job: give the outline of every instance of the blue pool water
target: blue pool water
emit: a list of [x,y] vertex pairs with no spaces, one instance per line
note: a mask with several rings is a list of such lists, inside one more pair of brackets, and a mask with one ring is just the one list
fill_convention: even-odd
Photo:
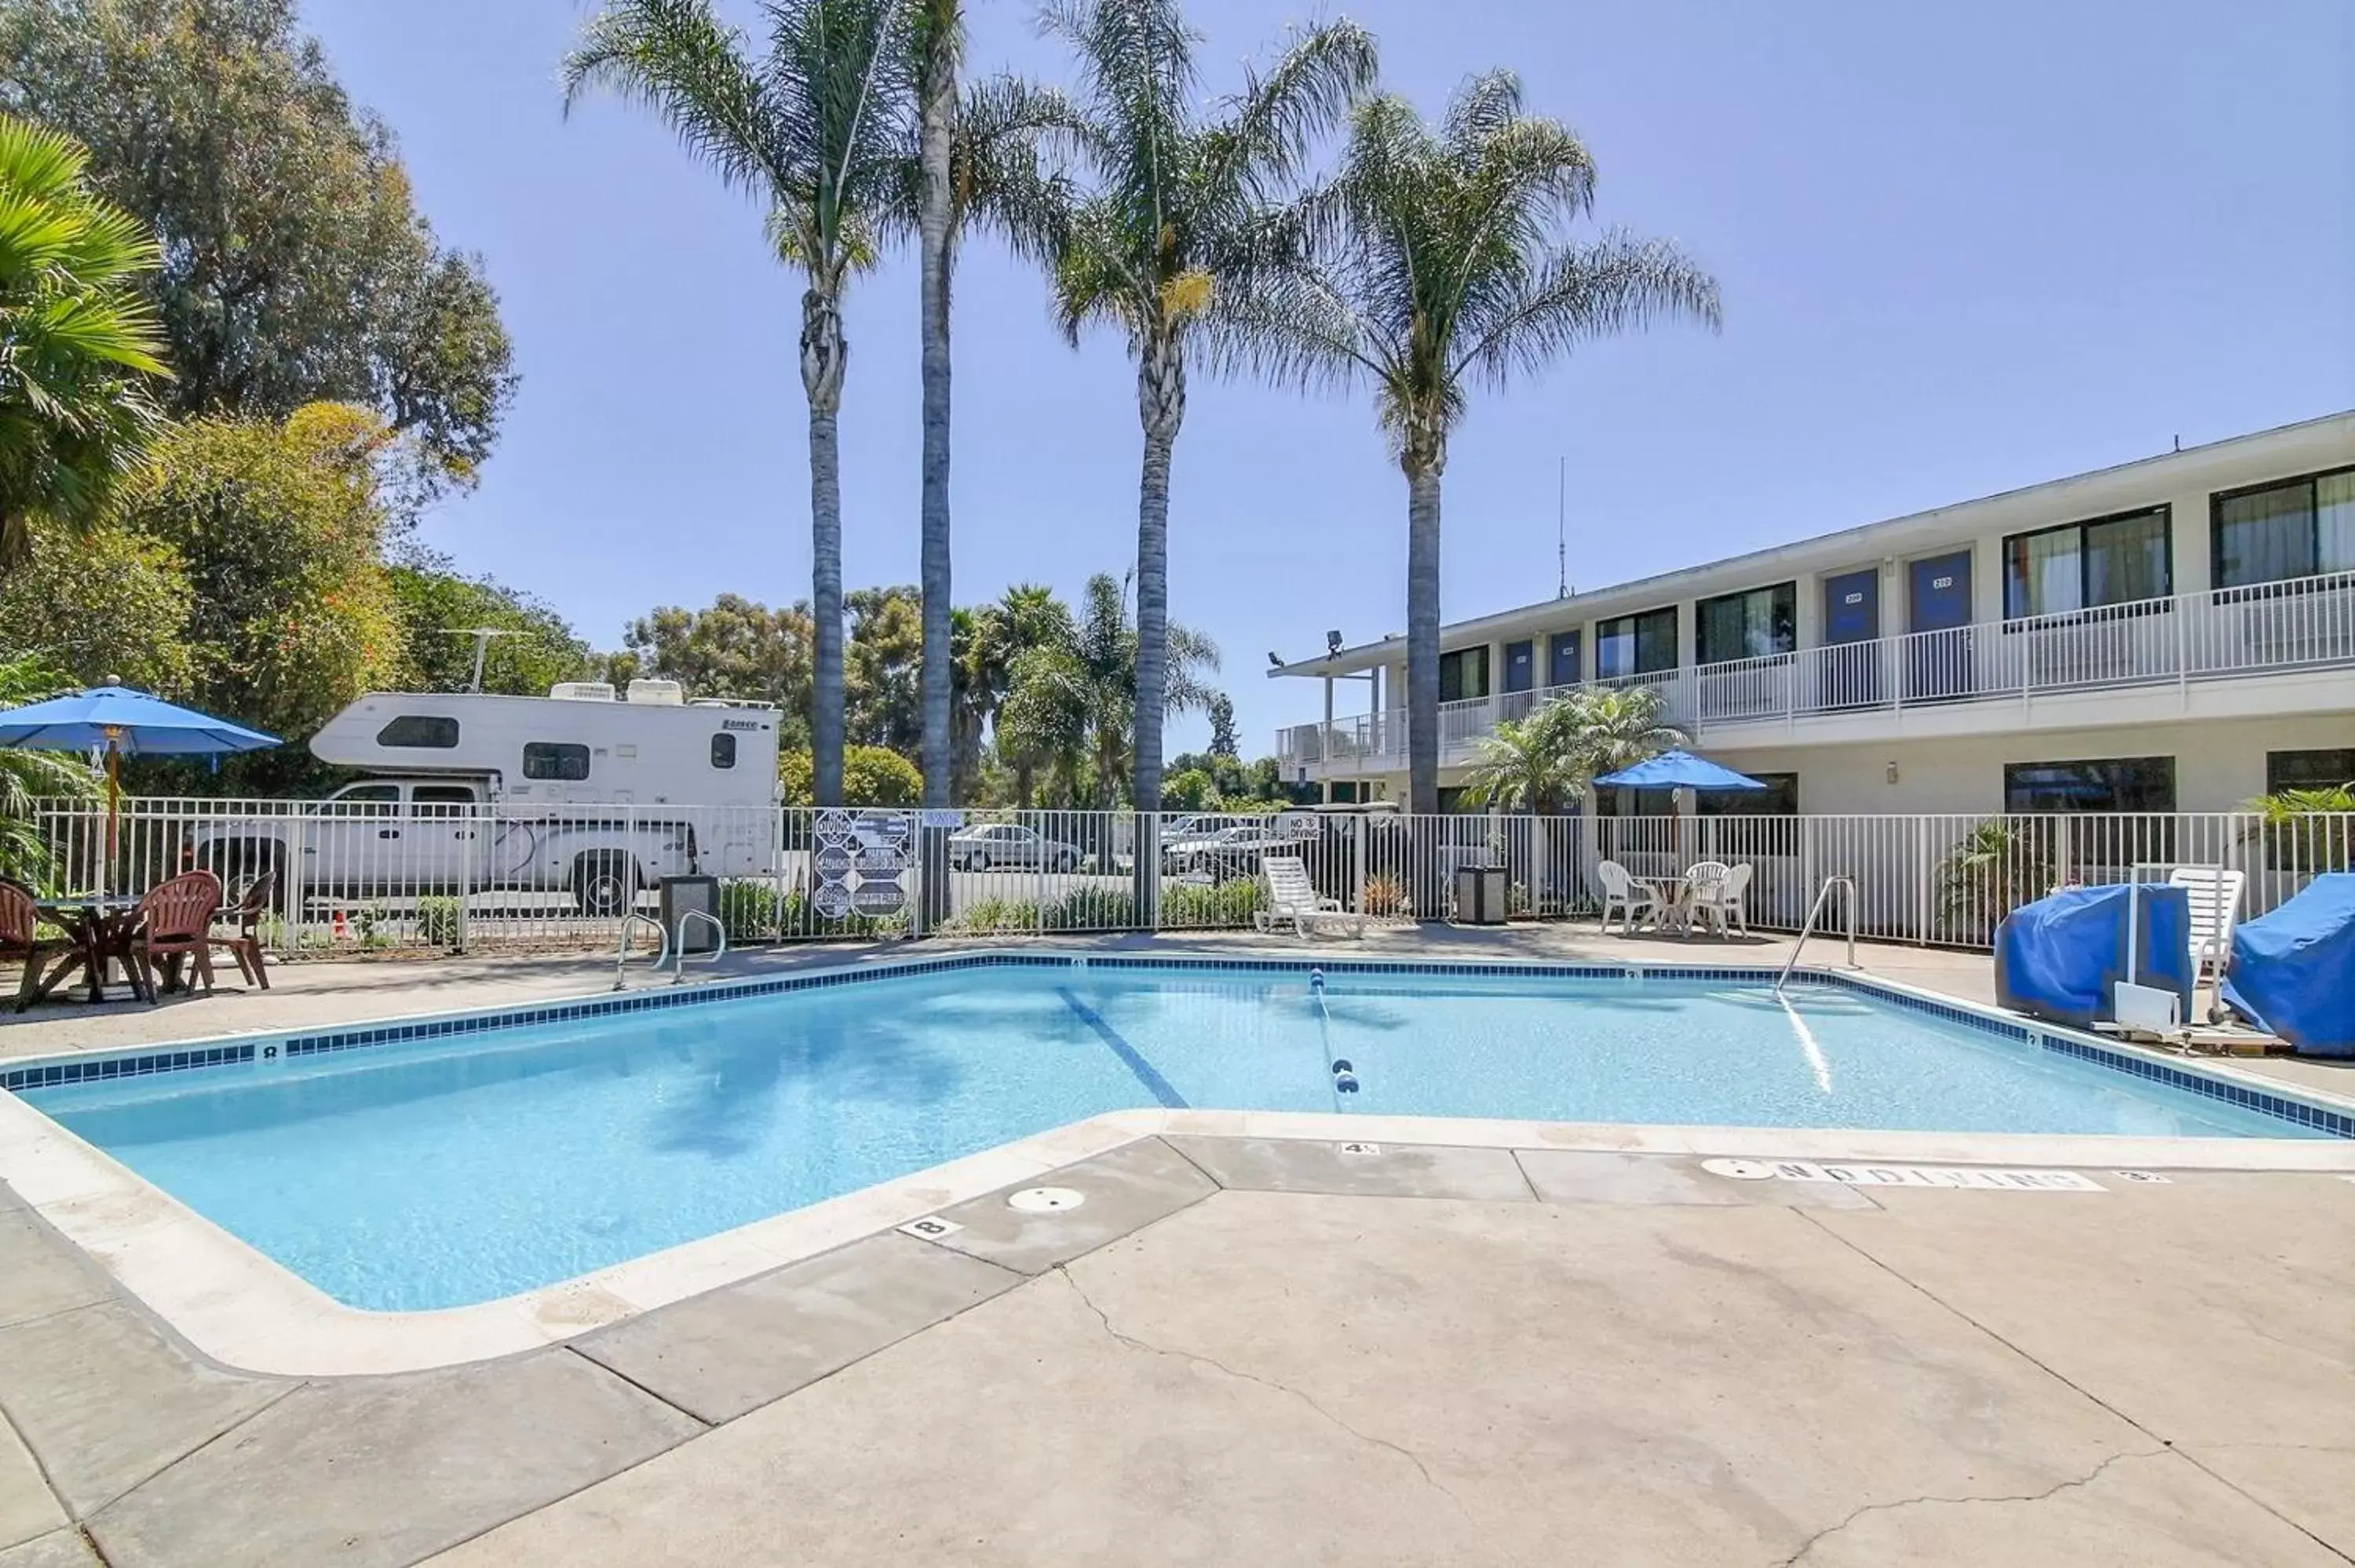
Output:
[[[1020,967],[970,969],[314,1056],[23,1091],[26,1100],[346,1304],[381,1310],[453,1307],[530,1289],[1108,1110],[1177,1103],[1203,1107],[1663,1123],[2180,1136],[2320,1136],[2308,1128],[1842,989],[1794,987],[1797,1024],[1763,985],[1337,972],[1320,1001],[1304,973]],[[1359,1090],[1337,1092],[1334,1059],[1348,1061]]]

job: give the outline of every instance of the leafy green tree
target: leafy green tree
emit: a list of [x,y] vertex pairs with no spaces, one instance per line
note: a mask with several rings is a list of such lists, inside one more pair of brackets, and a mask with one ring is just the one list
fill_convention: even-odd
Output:
[[21,564],[30,548],[33,527],[42,522],[83,528],[96,517],[109,490],[142,450],[156,421],[147,380],[162,370],[155,316],[136,291],[137,280],[158,263],[157,248],[133,217],[93,195],[86,179],[87,154],[68,137],[0,113],[0,567]]
[[1066,645],[1075,634],[1070,610],[1047,586],[1020,583],[1008,588],[998,599],[974,611],[973,631],[963,672],[967,699],[977,725],[993,725],[997,758],[1014,773],[1014,795],[1024,809],[1032,803],[1037,768],[1048,760],[1043,754],[1025,748],[1026,735],[1018,723],[1012,732],[995,723],[1014,684],[1014,664],[1026,652]]
[[1224,693],[1215,693],[1209,700],[1207,711],[1211,731],[1209,750],[1213,757],[1234,758],[1240,756],[1233,705],[1231,699]]
[[101,524],[76,536],[52,526],[35,530],[27,563],[0,583],[0,647],[29,655],[68,684],[86,687],[113,679],[173,699],[186,695],[195,672],[187,635],[193,591],[179,555],[168,546],[117,524]]
[[847,352],[841,301],[850,275],[872,264],[905,163],[904,17],[899,0],[763,0],[767,47],[757,61],[746,56],[742,36],[721,22],[708,0],[613,0],[589,26],[562,69],[568,106],[593,88],[606,88],[650,108],[725,182],[762,202],[780,257],[805,275],[799,359],[808,408],[813,546],[814,690],[811,715],[815,800],[828,805],[843,800],[845,699],[838,418]]
[[1505,387],[1516,374],[1535,374],[1581,343],[1673,316],[1718,323],[1716,283],[1669,244],[1611,233],[1589,245],[1565,240],[1561,231],[1591,208],[1595,172],[1585,146],[1560,122],[1524,112],[1518,78],[1502,69],[1473,79],[1457,93],[1438,127],[1427,127],[1405,98],[1384,94],[1357,107],[1342,169],[1305,203],[1308,260],[1264,277],[1214,323],[1222,363],[1248,366],[1279,381],[1344,387],[1368,383],[1409,485],[1408,673],[1410,804],[1418,814],[1437,810],[1441,480],[1450,432],[1462,421],[1473,386]]
[[920,755],[923,721],[922,683],[922,598],[913,586],[856,589],[845,596],[850,620],[847,665],[847,733],[853,744],[887,747],[912,759]]
[[1209,773],[1198,768],[1183,768],[1169,774],[1164,782],[1160,809],[1166,811],[1197,811],[1220,810],[1225,801]]
[[550,607],[489,579],[463,577],[432,561],[390,567],[387,579],[402,628],[404,657],[397,680],[401,690],[461,693],[473,685],[475,639],[463,633],[478,629],[500,631],[485,647],[481,689],[487,693],[541,696],[556,683],[587,677],[593,656],[560,615]]
[[409,439],[382,454],[398,473],[403,514],[444,487],[468,484],[491,450],[516,384],[510,345],[479,260],[443,249],[416,208],[391,133],[376,117],[352,108],[316,44],[296,26],[293,0],[0,0],[0,105],[79,137],[90,149],[96,185],[159,238],[164,260],[149,281],[176,377],[163,392],[173,413],[281,418],[316,400],[365,404]]
[[[922,792],[921,773],[908,758],[889,748],[855,744],[847,747],[845,764],[845,804],[862,807],[903,807],[919,805]],[[783,802],[790,807],[813,805],[813,760],[808,750],[796,750],[780,754],[780,785]]]
[[806,603],[774,609],[734,594],[723,593],[705,610],[662,606],[631,624],[625,633],[626,649],[635,658],[627,668],[609,671],[621,685],[633,674],[679,681],[691,697],[727,697],[777,704],[781,752],[809,747],[807,719],[811,705],[813,628]]
[[[197,706],[284,737],[300,738],[367,690],[384,688],[402,666],[401,618],[378,555],[388,521],[376,492],[377,462],[389,432],[368,409],[324,403],[304,408],[282,423],[200,418],[171,429],[157,440],[149,462],[121,487],[116,510],[122,524],[172,547],[183,563],[191,591],[187,635],[194,666],[187,690]],[[223,779],[255,784],[309,774],[301,747],[224,760]]]
[[1167,632],[1167,536],[1170,465],[1185,408],[1188,336],[1194,326],[1253,291],[1252,275],[1284,238],[1282,203],[1305,167],[1315,140],[1374,79],[1373,38],[1348,21],[1319,26],[1297,36],[1269,69],[1249,73],[1241,92],[1206,110],[1200,103],[1193,33],[1173,0],[1050,0],[1041,19],[1077,56],[1086,127],[1080,143],[1094,185],[1071,213],[1055,275],[1055,312],[1073,344],[1089,324],[1109,324],[1123,334],[1135,363],[1144,441],[1138,506],[1136,698],[1144,718],[1135,726],[1135,779],[1142,799],[1160,798],[1163,720],[1178,652]]

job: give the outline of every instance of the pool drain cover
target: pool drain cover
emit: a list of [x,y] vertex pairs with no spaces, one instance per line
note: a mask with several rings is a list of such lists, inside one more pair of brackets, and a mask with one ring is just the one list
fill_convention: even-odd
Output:
[[1071,1210],[1082,1205],[1085,1201],[1084,1194],[1071,1188],[1048,1186],[1020,1190],[1010,1195],[1007,1201],[1009,1206],[1019,1211],[1034,1213],[1047,1213]]
[[1703,1169],[1715,1175],[1740,1180],[1753,1181],[1769,1179],[1776,1173],[1772,1163],[1749,1160],[1727,1158],[1713,1158],[1703,1160]]

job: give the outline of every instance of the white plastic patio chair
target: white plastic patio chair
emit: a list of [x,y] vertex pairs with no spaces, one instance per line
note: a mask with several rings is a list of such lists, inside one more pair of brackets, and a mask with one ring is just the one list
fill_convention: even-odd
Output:
[[2196,987],[2222,975],[2230,961],[2233,931],[2245,881],[2243,872],[2212,866],[2179,866],[2169,874],[2169,885],[2185,888],[2190,907],[2190,948]]
[[1637,882],[1625,867],[1614,861],[1604,860],[1597,863],[1596,871],[1604,891],[1601,927],[1606,933],[1615,907],[1623,921],[1623,935],[1632,935],[1644,916],[1658,915],[1659,903],[1649,885]]
[[1268,893],[1268,907],[1253,912],[1254,926],[1262,933],[1273,933],[1288,922],[1296,935],[1305,939],[1313,925],[1337,925],[1362,938],[1366,924],[1362,914],[1348,911],[1337,899],[1318,895],[1311,883],[1303,860],[1296,856],[1263,855],[1261,862],[1261,873]]
[[1721,938],[1737,927],[1746,938],[1748,934],[1743,901],[1753,869],[1748,862],[1729,866],[1719,863],[1704,863],[1692,868],[1688,876],[1692,888],[1686,909],[1689,923],[1709,922]]

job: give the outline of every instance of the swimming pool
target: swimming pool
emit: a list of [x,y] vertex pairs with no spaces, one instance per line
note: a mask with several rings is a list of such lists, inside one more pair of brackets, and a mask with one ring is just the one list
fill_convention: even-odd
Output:
[[1041,959],[972,958],[744,996],[689,991],[539,1010],[520,1024],[492,1018],[250,1044],[232,1061],[186,1067],[151,1054],[110,1079],[16,1084],[24,1100],[345,1305],[391,1311],[460,1307],[538,1287],[1104,1112],[1154,1106],[1573,1121],[2221,1138],[2329,1137],[2328,1127],[2122,1070],[2103,1048],[1848,983],[1795,984],[1785,1005],[1757,975],[1327,965],[1319,982],[1305,965],[1072,964]]

